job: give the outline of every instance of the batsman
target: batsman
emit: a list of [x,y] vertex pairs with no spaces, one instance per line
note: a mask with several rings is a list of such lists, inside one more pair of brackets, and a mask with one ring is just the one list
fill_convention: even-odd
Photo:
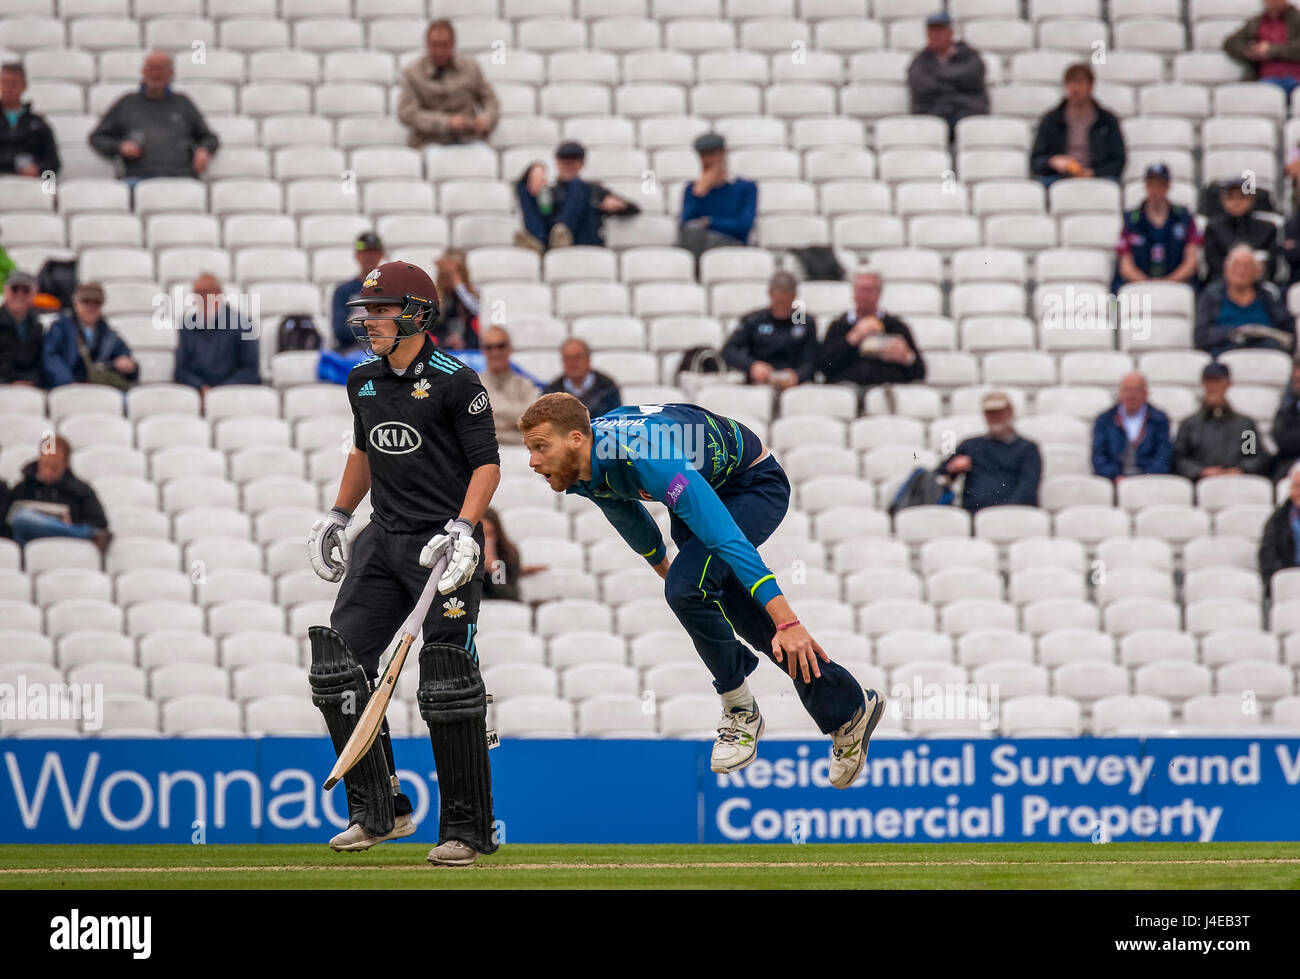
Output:
[[[832,743],[828,780],[837,788],[849,788],[863,769],[869,738],[882,717],[885,700],[876,690],[864,690],[848,670],[833,662],[797,617],[755,548],[776,530],[788,509],[791,489],[783,468],[754,432],[738,422],[691,404],[620,406],[593,420],[580,400],[564,392],[539,397],[518,420],[532,469],[547,479],[551,489],[591,499],[630,546],[665,580],[665,597],[712,676],[722,703],[722,716],[711,756],[711,771],[729,774],[752,763],[765,723],[746,679],[760,661],[740,638],[786,669],[804,708]],[[660,531],[643,502],[661,502],[669,509],[671,536],[679,551],[670,564]]]
[[[428,582],[430,569],[447,557],[432,606],[423,621],[419,663],[418,707],[430,731],[440,798],[440,835],[427,860],[436,866],[466,866],[495,849],[486,724],[486,698],[474,642],[483,580],[481,519],[500,480],[499,454],[489,399],[473,370],[439,350],[425,330],[436,322],[439,310],[434,283],[425,271],[406,262],[388,262],[369,272],[352,307],[361,307],[348,323],[373,355],[350,371],[346,387],[354,421],[353,439],[333,509],[314,525],[307,545],[312,567],[322,579],[341,582],[328,626],[310,627],[312,698],[324,717],[336,751],[342,753],[369,699],[382,654]],[[378,739],[345,778],[349,826],[329,842],[334,850],[354,851],[416,833],[410,800],[400,789],[386,720]],[[350,546],[345,532],[367,492],[371,496],[372,518]]]

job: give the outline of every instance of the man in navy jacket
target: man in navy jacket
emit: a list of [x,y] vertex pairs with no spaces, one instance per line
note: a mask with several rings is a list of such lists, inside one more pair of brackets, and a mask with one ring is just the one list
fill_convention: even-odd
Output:
[[714,247],[747,245],[756,216],[757,186],[753,181],[730,177],[726,164],[726,145],[723,136],[707,132],[693,143],[701,164],[701,176],[684,187],[680,221],[678,244],[690,250],[698,257],[703,251]]
[[174,369],[174,382],[195,387],[204,395],[210,387],[228,384],[260,384],[258,351],[259,345],[256,329],[243,318],[237,310],[226,304],[220,284],[213,275],[201,275],[194,283],[193,290],[198,300],[198,309],[187,311],[179,330]]
[[1102,412],[1095,420],[1093,430],[1092,464],[1095,474],[1114,480],[1124,476],[1144,474],[1169,474],[1171,469],[1173,447],[1168,416],[1149,403],[1146,380],[1141,373],[1133,372],[1121,379],[1118,403]]
[[[100,283],[88,282],[77,285],[73,295],[73,314],[56,319],[45,335],[41,359],[47,388],[54,388],[65,384],[84,383],[88,380],[86,361],[109,367],[128,381],[138,380],[138,367],[127,344],[108,324],[102,316],[105,293]],[[86,358],[82,356],[83,343],[86,351]]]

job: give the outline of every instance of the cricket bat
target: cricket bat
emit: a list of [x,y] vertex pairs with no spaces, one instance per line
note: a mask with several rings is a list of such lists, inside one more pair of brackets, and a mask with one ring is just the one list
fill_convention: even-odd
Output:
[[421,624],[438,593],[438,582],[449,561],[445,555],[435,565],[413,609],[403,624],[397,647],[371,695],[357,725],[324,784],[324,789],[329,790],[343,778],[371,748],[381,731],[384,718],[407,654],[421,628]]

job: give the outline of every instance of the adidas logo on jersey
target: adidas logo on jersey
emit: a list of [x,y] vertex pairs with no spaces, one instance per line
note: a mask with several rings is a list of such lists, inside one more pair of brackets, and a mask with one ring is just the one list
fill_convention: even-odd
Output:
[[363,396],[376,396],[376,391],[374,387],[373,380],[369,380],[358,390],[358,397]]

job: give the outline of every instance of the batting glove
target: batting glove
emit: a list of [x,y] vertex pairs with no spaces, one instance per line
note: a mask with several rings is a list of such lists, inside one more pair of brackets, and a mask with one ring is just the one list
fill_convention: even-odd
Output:
[[448,594],[468,582],[476,570],[480,556],[480,550],[473,538],[473,526],[463,520],[449,520],[444,529],[445,533],[434,536],[422,550],[419,563],[426,568],[433,568],[443,555],[447,555],[447,566],[439,580],[438,589],[441,594]]
[[[352,521],[352,514],[336,506],[323,518],[314,522],[307,544],[309,558],[313,569],[318,576],[326,581],[337,582],[342,579],[346,571],[350,547],[345,531]],[[336,546],[340,555],[337,561],[332,555]]]

